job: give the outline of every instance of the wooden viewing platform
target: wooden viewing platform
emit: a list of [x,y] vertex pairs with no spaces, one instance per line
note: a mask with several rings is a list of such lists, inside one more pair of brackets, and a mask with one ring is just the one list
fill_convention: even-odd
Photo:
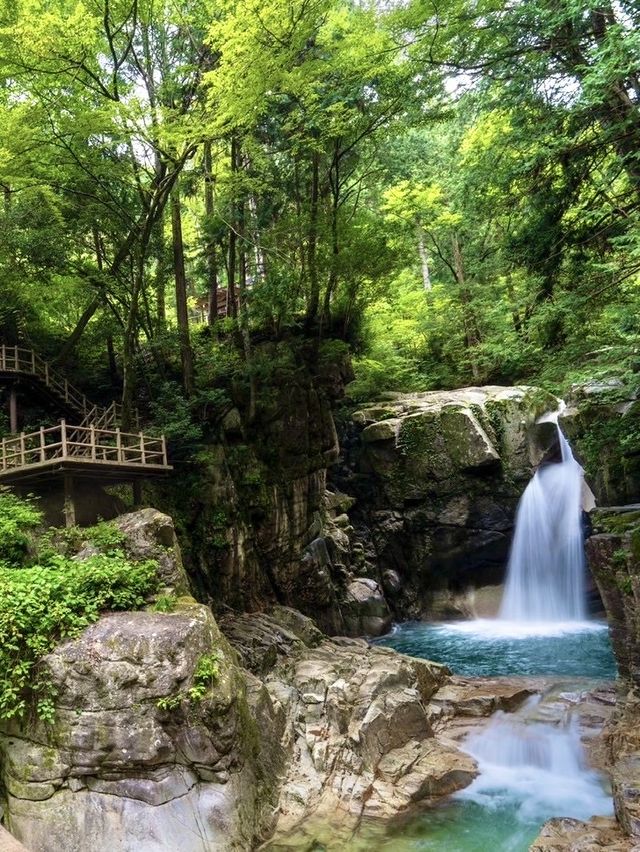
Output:
[[166,441],[164,436],[152,437],[141,432],[133,433],[90,426],[70,426],[63,419],[58,425],[27,434],[22,433],[16,437],[2,440],[0,451],[0,481],[4,483],[46,478],[53,473],[72,472],[77,476],[99,474],[114,481],[121,480],[127,481],[134,477],[172,471],[167,459]]
[[[49,489],[54,486],[46,482],[62,478],[64,482],[64,514],[68,525],[75,524],[74,479],[93,480],[98,485],[131,482],[134,490],[134,503],[140,501],[140,479],[169,473],[173,468],[168,464],[166,438],[120,429],[122,406],[114,401],[108,406],[95,405],[47,362],[30,349],[2,344],[0,348],[0,382],[9,385],[9,408],[11,436],[3,438],[0,447],[0,485],[28,485],[39,480]],[[64,418],[55,426],[41,426],[38,431],[18,434],[18,390],[27,386],[75,420],[73,425]]]

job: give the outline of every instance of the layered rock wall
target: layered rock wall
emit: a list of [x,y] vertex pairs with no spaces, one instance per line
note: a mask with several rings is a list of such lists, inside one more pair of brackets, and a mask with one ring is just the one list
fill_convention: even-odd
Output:
[[396,396],[385,402],[367,406],[354,413],[344,430],[342,463],[331,476],[339,487],[357,498],[350,517],[389,600],[398,616],[463,614],[465,604],[459,601],[463,591],[502,580],[512,532],[516,504],[537,464],[558,441],[554,424],[536,422],[542,413],[556,409],[559,401],[539,389],[526,387],[489,387]]

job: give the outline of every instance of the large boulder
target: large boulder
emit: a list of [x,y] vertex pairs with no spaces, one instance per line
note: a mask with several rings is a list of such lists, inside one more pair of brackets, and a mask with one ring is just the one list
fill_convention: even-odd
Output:
[[440,615],[442,608],[440,601],[472,589],[501,583],[512,532],[515,506],[535,468],[559,443],[555,424],[539,420],[542,414],[559,408],[559,400],[541,389],[528,387],[489,387],[394,395],[387,401],[366,405],[354,412],[342,435],[343,460],[331,477],[339,487],[357,498],[348,516],[376,568],[372,575],[386,591],[385,577],[394,577],[388,602],[399,617]]
[[261,674],[273,705],[273,718],[285,718],[280,733],[282,747],[288,756],[280,794],[277,827],[278,834],[288,833],[309,820],[329,820],[344,827],[355,826],[362,817],[387,818],[407,810],[422,799],[448,794],[469,784],[477,772],[474,760],[434,734],[429,709],[431,699],[449,679],[448,669],[437,664],[407,657],[358,639],[322,640],[300,620],[281,608],[255,619],[245,616],[226,615],[220,625],[239,651],[246,666]]
[[[55,715],[52,724],[32,720],[4,721],[0,727],[0,786],[4,792],[3,819],[9,830],[32,852],[169,852],[178,849],[190,852],[203,849],[246,850],[269,822],[270,795],[257,782],[264,765],[259,764],[257,722],[252,707],[260,708],[260,690],[251,692],[236,656],[208,609],[184,593],[187,583],[171,519],[151,508],[121,517],[115,524],[124,534],[124,549],[142,559],[156,558],[159,580],[175,610],[166,613],[152,610],[106,614],[76,638],[63,642],[41,661],[43,677],[51,685]],[[264,750],[264,759],[277,769],[277,754]],[[96,549],[88,544],[75,558],[91,555]]]
[[598,503],[602,505],[622,505],[640,500],[640,401],[638,397],[638,378],[636,374],[631,381],[627,382],[616,376],[574,385],[567,399],[567,406],[560,418],[561,426],[571,443],[575,453],[585,468],[587,479]]

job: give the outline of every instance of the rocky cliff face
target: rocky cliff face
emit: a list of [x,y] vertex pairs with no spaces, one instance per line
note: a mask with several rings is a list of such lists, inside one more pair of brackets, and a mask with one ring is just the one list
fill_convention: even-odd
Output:
[[460,613],[460,603],[455,600],[463,590],[501,581],[510,541],[516,504],[535,467],[556,441],[556,430],[552,423],[535,424],[540,414],[557,408],[557,399],[539,389],[488,387],[395,396],[385,402],[367,406],[354,413],[344,430],[342,463],[333,477],[339,487],[355,497],[356,502],[350,516],[369,563],[376,566],[380,582],[395,611],[402,616],[430,613],[448,615]]
[[553,424],[534,425],[537,416],[558,406],[555,398],[535,388],[478,388],[399,396],[345,415],[341,408],[341,447],[332,413],[348,374],[348,362],[299,360],[281,375],[275,369],[262,389],[257,417],[250,423],[241,407],[226,416],[220,438],[199,457],[197,480],[180,483],[164,495],[164,507],[177,516],[189,546],[186,556],[201,598],[214,606],[257,611],[276,604],[293,606],[312,617],[320,628],[332,635],[378,635],[389,629],[392,613],[401,619],[429,612],[445,615],[466,611],[469,602],[454,600],[469,588],[501,581],[512,529],[515,506],[535,465],[556,437]]
[[350,558],[350,540],[344,529],[346,504],[339,499],[329,503],[326,498],[327,469],[336,462],[340,450],[331,408],[351,377],[349,360],[341,350],[326,357],[313,347],[266,343],[260,356],[269,361],[269,368],[260,379],[255,415],[251,419],[242,393],[237,395],[237,407],[231,409],[190,470],[156,493],[161,505],[176,519],[186,545],[185,556],[199,596],[216,607],[229,606],[239,611],[263,609],[274,604],[293,605],[313,616],[319,626],[331,633],[366,632],[360,617],[389,619],[386,606],[377,606],[361,588],[348,592],[348,578],[342,567]]
[[640,403],[638,399],[637,376],[631,385],[616,377],[574,386],[567,398],[567,407],[561,416],[560,423],[575,452],[585,469],[588,480],[599,505],[607,506],[622,505],[640,500]]
[[640,840],[640,704],[638,697],[640,682],[640,506],[627,506],[618,508],[602,508],[591,513],[594,534],[587,540],[586,548],[588,561],[605,606],[620,677],[616,712],[608,730],[607,755],[612,784],[616,820],[596,819],[586,823],[575,820],[552,820],[545,828],[532,848],[538,852],[560,849],[605,848],[624,852],[638,848]]

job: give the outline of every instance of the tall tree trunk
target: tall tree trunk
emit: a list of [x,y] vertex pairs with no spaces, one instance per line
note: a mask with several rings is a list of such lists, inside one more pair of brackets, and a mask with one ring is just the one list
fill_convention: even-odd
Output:
[[211,230],[214,211],[214,178],[212,172],[212,161],[211,142],[207,140],[204,144],[204,166],[205,174],[204,183],[205,205],[205,213],[207,220],[207,243],[206,250],[208,286],[208,323],[214,332],[218,310],[218,283],[217,250],[216,241]]
[[424,231],[422,227],[419,223],[417,226],[418,248],[421,266],[423,286],[425,291],[431,291],[432,287],[430,275],[428,256],[426,248]]
[[176,182],[171,192],[171,214],[176,307],[182,367],[183,383],[186,396],[190,397],[193,393],[194,387],[194,373],[193,352],[191,346],[189,324],[187,296],[187,285],[185,267],[179,186]]
[[323,306],[322,318],[330,319],[331,301],[338,285],[338,272],[339,244],[338,221],[340,198],[340,158],[339,141],[336,139],[330,181],[332,204],[331,202],[331,243],[332,253],[328,281]]
[[253,369],[252,347],[250,329],[249,305],[247,283],[247,252],[246,229],[246,206],[244,200],[241,200],[237,207],[237,226],[240,250],[239,261],[239,324],[246,366],[249,379],[249,386],[250,392],[249,397],[248,420],[250,424],[255,419],[256,401],[256,381]]
[[308,325],[316,319],[318,313],[320,296],[320,290],[317,260],[318,218],[319,194],[319,171],[320,157],[319,152],[314,150],[312,157],[312,164],[309,227],[307,252],[310,287],[306,316]]
[[463,259],[458,236],[454,230],[452,237],[453,264],[459,289],[460,300],[462,307],[466,345],[473,377],[475,381],[480,381],[480,372],[475,355],[474,349],[481,341],[472,307],[471,293],[466,278]]
[[156,267],[155,284],[156,306],[156,317],[157,329],[161,332],[165,330],[167,321],[166,314],[166,293],[167,271],[167,251],[166,240],[164,232],[164,215],[161,215],[156,227]]
[[[227,314],[235,318],[237,314],[237,302],[235,281],[237,258],[237,206],[235,198],[232,203],[228,250],[228,279],[227,302]],[[236,138],[232,136],[231,145],[231,170],[233,175],[236,174],[238,166],[238,144]],[[231,192],[237,193],[237,188],[234,184]]]
[[124,333],[123,348],[123,379],[122,402],[122,427],[127,430],[132,426],[134,419],[133,415],[135,398],[136,378],[134,361],[136,337],[138,330],[138,313],[139,297],[143,282],[144,264],[144,254],[132,264],[132,278],[131,301]]

